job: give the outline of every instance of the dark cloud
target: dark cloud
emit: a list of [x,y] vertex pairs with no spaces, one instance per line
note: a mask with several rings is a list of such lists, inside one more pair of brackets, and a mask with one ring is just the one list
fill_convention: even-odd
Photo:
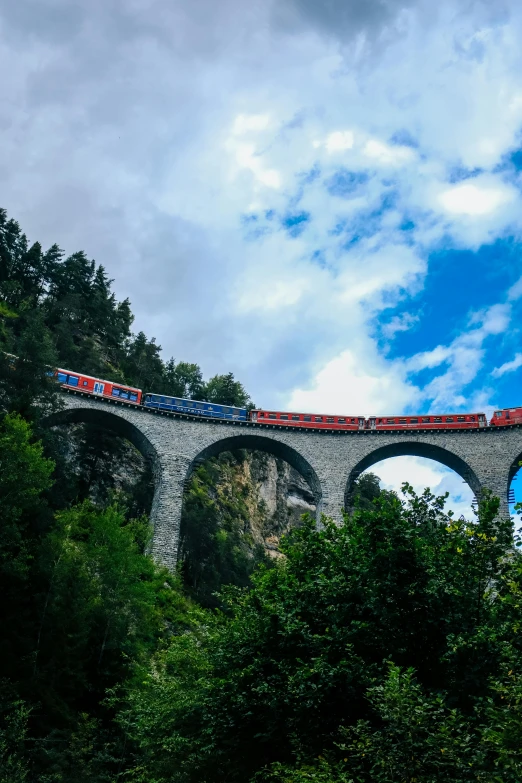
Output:
[[274,21],[287,31],[299,31],[306,27],[340,39],[344,42],[349,42],[362,33],[369,39],[376,38],[384,30],[392,26],[401,11],[416,4],[416,0],[287,0],[274,6]]

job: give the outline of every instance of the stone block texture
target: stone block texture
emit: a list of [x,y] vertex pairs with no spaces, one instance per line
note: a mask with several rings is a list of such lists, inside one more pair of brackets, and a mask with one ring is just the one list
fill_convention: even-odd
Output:
[[248,423],[198,420],[134,407],[113,401],[97,400],[78,394],[66,394],[64,398],[64,409],[48,418],[48,426],[70,422],[92,422],[108,428],[131,441],[152,464],[155,480],[155,491],[151,515],[154,532],[152,551],[155,558],[170,568],[175,568],[179,538],[179,529],[185,483],[198,462],[227,450],[243,448],[264,451],[284,460],[297,470],[309,484],[317,505],[318,520],[322,512],[338,521],[355,477],[379,461],[390,457],[408,455],[431,458],[456,471],[479,498],[482,488],[488,488],[501,498],[501,514],[508,515],[507,495],[510,482],[522,457],[522,428],[488,428],[470,431],[402,432],[317,432]]

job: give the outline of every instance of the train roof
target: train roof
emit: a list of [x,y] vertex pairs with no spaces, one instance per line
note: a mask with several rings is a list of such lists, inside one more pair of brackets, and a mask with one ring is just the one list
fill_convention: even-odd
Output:
[[97,377],[88,375],[88,374],[81,372],[74,371],[63,368],[56,368],[56,370],[65,373],[69,375],[75,375],[90,379],[96,381],[104,383],[111,384],[116,386],[125,388],[133,391],[142,392],[142,389],[128,385],[128,384],[117,381],[111,381]]
[[470,412],[460,412],[438,413],[398,414],[382,414],[369,416],[366,418],[411,418],[430,417],[455,416],[486,415],[482,412],[478,412],[472,411]]
[[366,418],[362,415],[348,414],[324,413],[312,412],[314,413],[299,411],[280,411],[262,408],[257,408],[252,410],[252,412],[277,413],[287,415],[298,415],[321,416],[353,418]]
[[198,400],[177,395],[147,391],[145,394],[145,396],[153,395],[159,397],[168,397],[172,399],[178,399],[188,401],[192,403],[197,403],[211,405],[219,405],[223,407],[229,407],[234,408],[238,410],[242,410],[246,411],[247,409],[243,407],[233,404],[229,404],[213,402],[205,400]]

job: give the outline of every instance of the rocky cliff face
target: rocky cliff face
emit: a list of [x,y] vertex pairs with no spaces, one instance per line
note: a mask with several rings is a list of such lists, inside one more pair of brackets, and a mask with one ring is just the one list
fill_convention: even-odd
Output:
[[315,514],[316,507],[309,487],[300,474],[286,463],[269,455],[258,452],[250,452],[246,454],[244,465],[246,472],[249,476],[254,500],[257,499],[257,513],[252,515],[251,526],[252,534],[257,543],[261,544],[270,557],[278,557],[280,537],[292,527],[299,525],[302,514],[309,512]]
[[[240,525],[245,541],[251,542],[251,548],[261,547],[270,558],[278,558],[280,537],[291,528],[298,525],[302,514],[309,512],[315,514],[316,507],[309,487],[300,474],[284,462],[262,452],[235,452],[233,460],[214,460],[214,482],[205,489],[223,509],[235,506],[228,501],[240,497],[246,509]],[[88,498],[97,503],[105,503],[113,496],[123,496],[137,514],[146,511],[153,494],[152,477],[149,467],[143,457],[129,442],[95,427],[83,425],[54,428],[63,441],[63,455],[79,498]]]

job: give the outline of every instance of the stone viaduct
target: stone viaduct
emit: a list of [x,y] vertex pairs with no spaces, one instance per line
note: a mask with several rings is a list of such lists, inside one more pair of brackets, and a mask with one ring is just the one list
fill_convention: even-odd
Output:
[[284,460],[301,473],[315,495],[318,511],[338,520],[352,483],[359,474],[380,460],[396,456],[408,455],[431,458],[454,470],[471,488],[478,498],[483,488],[488,488],[501,498],[502,514],[508,514],[508,489],[522,455],[522,429],[517,427],[466,431],[399,432],[387,433],[371,431],[350,432],[301,430],[243,422],[207,420],[141,408],[110,400],[96,400],[80,395],[69,394],[64,398],[64,409],[48,418],[48,426],[77,422],[90,422],[107,428],[131,441],[152,464],[155,481],[155,491],[151,515],[154,531],[152,551],[155,558],[172,569],[176,562],[184,486],[194,467],[203,460],[227,450],[242,448],[262,450]]

